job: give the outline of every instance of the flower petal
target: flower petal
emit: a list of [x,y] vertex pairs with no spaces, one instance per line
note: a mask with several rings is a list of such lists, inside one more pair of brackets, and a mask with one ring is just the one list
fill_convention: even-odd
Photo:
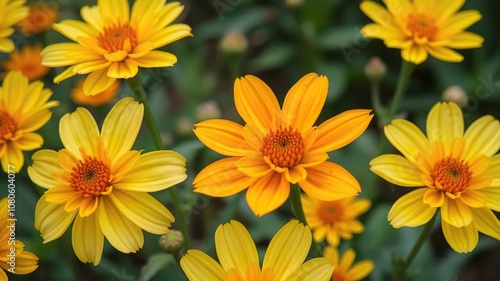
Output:
[[[170,53],[156,50],[152,50],[146,54],[139,57],[133,59],[137,66],[146,68],[165,67],[173,66],[177,61],[177,57]],[[132,56],[134,55],[129,55]]]
[[487,156],[493,156],[500,148],[500,121],[496,119],[491,115],[487,115],[480,118],[473,122],[470,126],[465,133],[464,137],[466,141],[466,153],[464,160],[469,160],[478,154],[483,154]]
[[282,173],[271,172],[265,176],[257,179],[251,184],[246,193],[246,200],[250,208],[256,216],[260,217],[279,208],[288,198],[290,191],[290,184]]
[[415,158],[418,156],[419,152],[428,150],[429,146],[429,143],[425,136],[417,126],[406,120],[399,119],[393,120],[390,124],[384,127],[384,132],[386,136],[392,145],[397,149],[411,162],[415,163]]
[[425,193],[422,201],[432,207],[440,207],[444,204],[445,200],[445,195],[440,190],[433,188],[429,188]]
[[464,128],[463,118],[461,109],[456,103],[450,102],[444,102],[442,103],[438,103],[432,107],[427,117],[426,128],[428,138],[431,143],[435,141],[440,140],[446,143],[451,140],[463,136]]
[[468,191],[462,193],[460,197],[457,199],[462,203],[472,208],[478,208],[485,207],[487,203],[487,199],[482,192],[481,192],[477,190],[466,190]]
[[90,261],[95,267],[100,263],[102,255],[104,243],[104,236],[99,225],[97,212],[95,212],[91,215],[86,217],[77,216],[73,225],[72,232],[72,243],[75,253],[80,260],[85,263]]
[[328,258],[314,258],[301,265],[297,271],[291,276],[290,276],[288,280],[295,281],[307,281],[312,280],[323,281],[327,281],[331,280],[332,274],[334,270],[334,266],[333,265]]
[[[15,273],[19,275],[27,274],[32,272],[38,268],[38,257],[32,253],[31,252],[23,251],[20,255],[16,255],[15,266]],[[4,280],[9,280],[7,279],[1,279]]]
[[76,215],[78,210],[70,212],[66,212],[64,209],[64,205],[53,204],[46,202],[44,195],[38,201],[35,210],[35,218],[34,227],[40,232],[45,244],[62,236],[72,222]]
[[242,172],[249,177],[258,178],[262,177],[272,171],[270,165],[264,160],[262,156],[256,155],[249,156],[241,157],[236,163],[238,170]]
[[244,226],[240,223],[232,219],[229,223],[221,225],[218,227],[215,233],[215,242],[218,258],[224,270],[228,271],[234,268],[241,272],[245,272],[247,266],[251,263],[259,263],[259,258],[255,244],[252,238]]
[[17,173],[21,170],[24,165],[24,156],[23,151],[15,146],[13,142],[10,142],[5,144],[6,150],[1,160],[2,160],[2,168],[6,173],[8,170],[12,170],[16,173]]
[[472,251],[476,246],[478,242],[478,232],[476,224],[472,223],[466,226],[458,228],[453,226],[442,219],[442,228],[444,236],[446,240],[453,250],[459,253],[467,253]]
[[441,212],[442,220],[455,227],[460,228],[469,225],[472,221],[473,217],[469,207],[458,200],[452,199],[446,197],[445,202],[442,207]]
[[61,170],[61,166],[59,164],[57,159],[58,153],[52,150],[43,149],[35,152],[32,157],[33,164],[28,168],[28,174],[31,180],[36,184],[44,188],[51,188],[60,184],[50,176],[55,172]]
[[426,50],[428,51],[430,55],[440,60],[447,62],[460,62],[463,60],[463,56],[455,51],[449,48],[443,47],[436,47],[426,46]]
[[458,34],[457,34],[450,38],[450,42],[446,44],[447,47],[455,49],[466,49],[477,48],[481,47],[484,41],[483,37],[477,34],[470,32],[465,31]]
[[188,250],[186,254],[182,258],[180,262],[181,267],[184,272],[190,281],[203,281],[207,280],[216,281],[224,281],[226,280],[225,276],[226,274],[220,265],[213,259],[206,254],[198,250]]
[[124,0],[115,0],[113,1],[99,1],[98,4],[99,11],[103,18],[104,22],[111,21],[116,23],[125,22],[129,21],[130,10],[128,1]]
[[395,228],[399,228],[404,226],[409,227],[414,227],[422,225],[428,222],[434,215],[437,209],[436,207],[431,207],[423,202],[423,197],[428,188],[420,188],[406,194],[397,200],[391,208],[388,214],[388,219],[391,225]]
[[368,260],[364,260],[354,264],[349,270],[346,277],[347,278],[351,280],[361,280],[369,275],[372,271],[374,267],[374,263],[372,261]]
[[248,144],[243,133],[243,126],[228,120],[218,119],[208,120],[195,124],[194,132],[201,142],[211,149],[225,156],[242,156],[255,154],[255,151]]
[[370,161],[370,170],[387,181],[394,184],[401,186],[410,187],[419,187],[425,185],[421,178],[422,172],[416,165],[412,163],[407,159],[399,155],[386,154],[377,157]]
[[61,140],[65,148],[69,150],[73,155],[82,157],[79,149],[83,149],[88,154],[93,156],[95,145],[96,147],[96,142],[99,136],[99,131],[96,122],[91,114],[87,109],[79,107],[75,112],[66,114],[61,118],[59,128]]
[[393,24],[392,17],[392,15],[384,7],[373,1],[364,1],[360,3],[360,8],[363,12],[366,15],[376,23],[385,26]]
[[499,220],[491,210],[487,208],[471,208],[472,213],[474,222],[476,224],[478,231],[490,236],[500,241],[500,224]]
[[89,73],[84,82],[83,89],[85,95],[92,96],[96,95],[104,91],[110,87],[115,83],[116,79],[108,76],[107,74],[108,68],[97,70],[93,72]]

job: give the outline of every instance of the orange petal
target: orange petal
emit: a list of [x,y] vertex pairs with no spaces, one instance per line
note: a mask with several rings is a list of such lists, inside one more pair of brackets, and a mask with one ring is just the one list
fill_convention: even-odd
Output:
[[194,132],[201,142],[211,149],[225,156],[241,156],[255,154],[255,152],[248,144],[243,133],[243,126],[229,120],[217,119],[212,120],[208,120],[195,124]]
[[258,155],[254,155],[252,156],[248,156],[242,157],[237,161],[236,165],[239,171],[243,172],[245,174],[250,177],[257,178],[262,177],[272,171],[271,166],[266,162],[262,156]]
[[253,182],[247,191],[246,196],[247,203],[256,216],[260,217],[277,209],[287,200],[290,192],[290,184],[282,173],[271,172],[264,177],[258,179]]

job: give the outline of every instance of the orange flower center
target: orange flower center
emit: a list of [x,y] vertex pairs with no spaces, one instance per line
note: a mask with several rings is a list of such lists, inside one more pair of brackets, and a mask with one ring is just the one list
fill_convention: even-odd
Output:
[[432,40],[437,32],[437,27],[435,23],[434,19],[430,18],[425,14],[421,13],[422,14],[410,14],[409,16],[407,28],[411,32],[414,37],[425,38]]
[[100,196],[104,192],[106,192],[109,186],[110,174],[110,170],[108,166],[101,161],[93,157],[88,157],[84,160],[80,160],[77,165],[73,168],[73,172],[71,173],[70,186],[72,189],[81,194],[85,197]]
[[14,120],[7,112],[1,111],[0,112],[0,143],[2,143],[12,138],[16,130],[17,126]]
[[455,194],[465,191],[471,181],[472,173],[470,170],[468,165],[463,160],[459,160],[455,158],[448,157],[437,162],[435,165],[431,174],[435,182],[436,187],[444,192]]
[[318,209],[318,215],[321,220],[323,222],[331,224],[337,222],[341,219],[342,215],[341,209],[336,206],[335,202],[323,202],[319,203],[321,204],[319,208]]
[[127,23],[123,23],[125,24],[117,25],[115,24],[109,27],[104,28],[104,31],[100,34],[97,37],[100,47],[101,47],[111,53],[117,51],[124,50],[128,52],[136,47],[138,40],[136,31]]
[[263,155],[268,157],[273,164],[282,168],[295,166],[302,158],[304,151],[304,142],[302,136],[297,130],[290,127],[283,129],[281,127],[275,131],[271,130],[263,140],[263,145],[260,150]]

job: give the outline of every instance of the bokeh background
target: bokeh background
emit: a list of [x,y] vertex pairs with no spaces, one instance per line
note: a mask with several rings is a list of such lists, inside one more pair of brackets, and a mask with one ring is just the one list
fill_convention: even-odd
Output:
[[[371,108],[370,84],[363,70],[370,57],[379,56],[387,66],[386,76],[380,81],[382,102],[387,105],[394,91],[401,64],[400,50],[386,48],[380,40],[369,40],[362,37],[358,30],[370,20],[358,9],[361,1],[339,0],[181,0],[186,9],[179,20],[193,27],[194,37],[183,39],[161,49],[177,54],[178,62],[173,68],[141,69],[140,74],[159,124],[165,146],[181,153],[187,160],[188,179],[178,186],[183,202],[182,208],[189,225],[194,246],[215,258],[214,233],[217,226],[231,219],[238,219],[248,228],[263,255],[268,243],[277,230],[293,217],[289,202],[273,213],[260,218],[255,217],[246,204],[243,193],[224,199],[211,198],[193,193],[192,180],[200,169],[222,157],[202,145],[192,133],[193,124],[202,120],[221,117],[241,122],[233,104],[233,83],[235,78],[247,74],[257,75],[270,86],[281,101],[291,86],[301,77],[311,71],[326,75],[329,80],[328,100],[317,123],[348,109]],[[33,152],[27,152],[25,166],[16,178],[16,192],[17,238],[25,243],[25,250],[35,253],[40,258],[38,270],[27,276],[9,275],[10,280],[187,280],[173,258],[162,250],[158,244],[159,236],[146,233],[144,248],[136,254],[122,254],[106,243],[101,264],[97,267],[81,263],[71,250],[71,231],[58,240],[45,244],[33,226],[35,205],[43,190],[30,182],[26,172]],[[485,37],[484,46],[480,49],[459,51],[465,58],[462,63],[447,63],[431,58],[417,67],[411,79],[398,116],[411,120],[423,129],[427,112],[437,102],[448,87],[457,85],[463,88],[469,99],[463,108],[466,126],[482,115],[490,114],[500,120],[500,53],[498,32],[500,3],[486,0],[467,1],[463,9],[476,9],[482,13],[484,19],[468,29]],[[407,191],[382,180],[369,171],[369,161],[380,154],[380,140],[385,141],[375,117],[371,125],[361,137],[348,146],[330,154],[331,160],[347,168],[361,183],[361,197],[372,200],[372,208],[360,218],[367,229],[350,240],[342,242],[340,248],[354,247],[358,259],[372,259],[376,268],[366,280],[389,280],[393,255],[406,256],[420,233],[420,228],[393,229],[387,221],[387,213],[393,202]],[[479,245],[472,253],[466,255],[454,253],[445,241],[440,227],[438,223],[409,270],[410,280],[495,280],[499,275],[500,242],[481,234]],[[54,93],[52,99],[61,101],[61,105],[53,109],[53,118],[39,132],[45,139],[44,148],[58,150],[62,148],[58,133],[59,118],[79,106],[68,95],[81,77],[74,77],[55,85],[51,80],[61,69],[54,69],[42,80]],[[44,45],[68,40],[51,29],[41,35],[27,37],[17,33],[12,37],[18,48],[26,44],[40,43]],[[79,10],[83,5],[94,5],[96,1],[70,0],[57,0],[61,19],[80,19]],[[145,123],[133,148],[150,151],[154,149]],[[88,107],[101,124],[112,105]],[[172,210],[168,190],[152,194]],[[116,99],[132,95],[127,83],[123,83]],[[3,186],[0,190],[1,197],[7,196],[7,175],[2,172]],[[395,151],[388,144],[383,152]],[[0,61],[7,59],[8,54],[0,54]]]

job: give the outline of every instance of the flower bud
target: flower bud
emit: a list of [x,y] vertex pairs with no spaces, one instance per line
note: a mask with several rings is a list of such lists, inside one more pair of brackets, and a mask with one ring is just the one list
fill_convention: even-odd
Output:
[[461,86],[456,85],[446,88],[442,95],[442,99],[445,101],[450,101],[455,103],[461,107],[467,106],[468,98],[467,94]]
[[160,238],[159,243],[163,250],[170,253],[174,253],[178,251],[182,246],[184,243],[184,239],[183,235],[180,231],[176,230],[170,230],[169,232],[160,236]]
[[372,57],[369,61],[365,66],[365,74],[369,80],[375,82],[379,81],[385,76],[386,72],[386,67],[382,60],[378,57]]
[[212,119],[220,118],[222,114],[219,108],[217,103],[213,100],[209,100],[200,104],[196,107],[196,111],[195,115],[197,120],[201,120]]
[[285,0],[285,4],[289,7],[293,8],[297,7],[302,6],[302,5],[304,1],[302,0]]
[[233,30],[225,34],[220,41],[219,46],[222,51],[227,54],[241,54],[245,52],[247,48],[248,43],[247,40],[241,32],[237,30]]

